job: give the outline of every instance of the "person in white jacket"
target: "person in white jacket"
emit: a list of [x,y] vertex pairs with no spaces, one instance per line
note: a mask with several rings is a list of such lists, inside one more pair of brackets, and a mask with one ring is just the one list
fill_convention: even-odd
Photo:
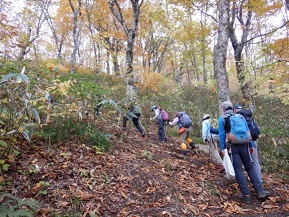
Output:
[[206,154],[210,156],[217,165],[218,167],[218,171],[219,173],[224,171],[224,168],[222,164],[222,159],[219,152],[219,138],[217,134],[212,134],[211,131],[211,118],[209,114],[205,114],[203,117],[202,122],[202,133],[203,145],[198,145],[198,148]]
[[160,142],[167,142],[167,138],[166,137],[164,128],[165,122],[162,118],[161,111],[162,110],[160,106],[153,105],[151,108],[151,111],[155,113],[155,116],[151,118],[150,117],[150,121],[155,120],[157,121],[158,127],[158,138]]

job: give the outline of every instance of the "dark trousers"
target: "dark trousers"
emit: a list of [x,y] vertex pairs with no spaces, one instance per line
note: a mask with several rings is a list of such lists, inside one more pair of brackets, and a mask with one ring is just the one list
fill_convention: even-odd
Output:
[[258,178],[258,174],[257,174],[255,169],[249,152],[248,145],[249,144],[245,144],[243,145],[233,145],[231,146],[232,154],[232,161],[233,165],[236,175],[236,179],[239,185],[240,191],[245,195],[249,195],[250,191],[248,185],[247,180],[243,171],[243,167],[242,166],[244,165],[246,172],[247,172],[251,182],[252,182],[253,186],[257,193],[263,191],[262,184]]
[[[142,128],[139,123],[139,118],[137,118],[133,117],[132,120],[133,123],[138,130],[142,135],[144,134],[144,130]],[[125,115],[123,118],[123,128],[126,128],[126,126],[128,119]]]
[[164,126],[165,122],[161,120],[159,118],[157,122],[158,124],[158,138],[160,142],[166,142],[167,140],[165,133]]

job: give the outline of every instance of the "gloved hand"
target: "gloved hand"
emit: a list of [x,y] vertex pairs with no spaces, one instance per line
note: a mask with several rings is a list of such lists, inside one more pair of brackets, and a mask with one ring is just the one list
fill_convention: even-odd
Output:
[[150,118],[150,121],[154,119],[152,118]]
[[225,154],[226,151],[227,153],[227,149],[225,149],[221,151],[222,156],[226,155]]

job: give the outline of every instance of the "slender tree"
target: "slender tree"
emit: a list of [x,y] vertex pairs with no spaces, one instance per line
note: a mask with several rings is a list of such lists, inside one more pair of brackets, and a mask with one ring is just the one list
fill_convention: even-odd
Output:
[[285,0],[287,10],[289,10],[289,0]]
[[[230,7],[229,0],[220,0],[220,3],[218,7],[219,15],[218,31],[217,42],[214,49],[214,69],[217,76],[218,90],[218,98],[220,106],[222,104],[221,103],[227,100],[230,100],[229,87],[227,72],[226,67],[226,60],[228,44],[229,36],[228,28],[229,20],[229,11]],[[221,114],[221,110],[220,108],[220,112]]]
[[[69,26],[67,26],[67,24],[69,25],[67,21],[68,20],[67,15],[61,10],[61,6],[58,10],[58,16],[56,15],[55,17],[51,15],[51,11],[47,7],[45,10],[45,18],[47,22],[52,34],[56,52],[56,58],[58,59],[59,63],[64,64],[64,61],[62,55],[62,51],[65,40],[66,41],[68,34],[70,31],[71,30]],[[59,17],[59,14],[61,14],[61,17]]]
[[40,35],[40,31],[43,23],[45,20],[45,16],[44,14],[50,4],[50,0],[42,0],[38,1],[34,0],[31,0],[27,1],[27,6],[24,8],[23,13],[23,20],[27,21],[23,23],[27,26],[23,27],[26,29],[22,32],[21,36],[18,41],[18,47],[20,47],[20,51],[17,60],[22,61],[27,53],[29,53],[30,50],[32,45],[35,41]]
[[[134,51],[133,53],[135,38],[137,33],[138,23],[139,23],[140,9],[142,5],[144,0],[131,0],[129,1],[132,8],[132,21],[126,20],[123,14],[123,10],[120,5],[120,1],[116,0],[108,0],[108,5],[112,13],[122,26],[127,38],[126,51],[126,75],[127,79],[128,97],[132,98],[134,94],[133,68],[133,59]],[[132,23],[130,27],[128,27],[128,22]]]
[[71,9],[73,13],[73,50],[71,54],[70,60],[71,66],[71,70],[70,68],[71,73],[75,73],[76,71],[76,56],[79,49],[80,38],[80,34],[82,26],[80,20],[82,16],[82,10],[81,12],[82,6],[82,0],[77,0],[77,3],[75,4],[71,1],[73,0],[69,0],[69,4]]

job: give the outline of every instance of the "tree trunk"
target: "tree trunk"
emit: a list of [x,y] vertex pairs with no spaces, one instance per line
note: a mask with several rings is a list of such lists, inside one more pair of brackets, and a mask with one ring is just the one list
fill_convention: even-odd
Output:
[[107,74],[110,74],[110,54],[108,49],[106,49],[106,59],[107,57],[106,62],[106,68]]
[[[219,17],[218,34],[217,43],[214,49],[214,69],[217,76],[218,91],[218,95],[219,105],[223,102],[229,100],[230,100],[229,88],[229,84],[228,79],[226,68],[226,59],[228,43],[229,38],[228,27],[227,29],[229,22],[229,0],[221,0],[220,3],[218,10],[219,12]],[[222,111],[220,106],[219,107],[220,114],[222,114]]]
[[286,7],[288,11],[289,9],[289,0],[285,0],[286,4]]
[[188,83],[187,83],[190,88],[191,86],[191,78],[190,74],[189,65],[187,59],[185,60],[186,64],[186,69],[187,75]]
[[[48,9],[50,5],[50,1],[44,1],[39,4],[33,5],[35,4],[30,5],[29,11],[23,12],[28,14],[28,18],[32,23],[33,21],[33,25],[29,24],[29,22],[28,21],[26,25],[27,30],[25,34],[24,41],[22,41],[20,52],[17,58],[20,61],[22,61],[27,53],[29,53],[31,45],[33,45],[34,41],[38,38],[40,34],[40,30],[44,21],[45,21],[45,10],[47,10]],[[25,24],[25,21],[21,21],[24,22]]]
[[69,2],[71,9],[73,13],[73,44],[74,44],[70,59],[71,68],[70,69],[71,73],[76,73],[76,56],[79,46],[79,36],[81,28],[80,25],[78,18],[80,15],[81,17],[81,12],[80,12],[82,4],[82,0],[78,0],[77,2],[78,4],[76,9],[71,0],[69,0]]
[[[252,104],[252,100],[251,91],[248,84],[245,79],[245,67],[244,62],[242,57],[242,53],[245,45],[247,42],[247,40],[250,29],[252,17],[252,8],[250,11],[250,1],[248,1],[248,12],[246,18],[246,23],[243,19],[243,15],[244,16],[241,9],[237,10],[233,10],[237,7],[235,2],[232,12],[232,19],[229,25],[229,35],[232,46],[234,50],[235,62],[237,75],[243,98],[247,105],[251,105]],[[235,29],[234,27],[235,25],[235,20],[238,16],[238,20],[242,26],[243,31],[242,34],[240,42],[238,42]],[[237,16],[236,12],[237,11],[240,13]],[[243,5],[239,6],[242,7]]]
[[127,98],[134,101],[136,98],[135,92],[135,88],[133,72],[133,55],[134,41],[136,36],[138,24],[139,22],[140,8],[143,2],[143,0],[130,0],[133,12],[133,18],[131,22],[131,26],[129,29],[126,23],[130,23],[124,20],[124,17],[122,13],[122,10],[117,0],[108,0],[108,4],[109,8],[115,17],[119,22],[123,28],[125,33],[127,37],[126,58],[125,64],[126,66],[127,89]]

